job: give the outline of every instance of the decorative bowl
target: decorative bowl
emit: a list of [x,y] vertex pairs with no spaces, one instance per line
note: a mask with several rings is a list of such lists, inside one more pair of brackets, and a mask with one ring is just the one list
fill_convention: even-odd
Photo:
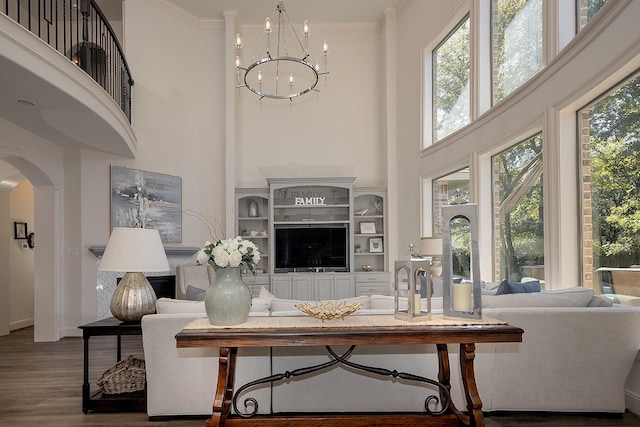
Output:
[[352,303],[348,304],[344,302],[307,302],[300,304],[296,304],[295,308],[308,315],[323,320],[321,321],[328,320],[343,319],[347,316],[361,309],[363,305],[360,303]]
[[370,272],[374,270],[374,267],[368,264],[362,266],[362,270],[366,272]]

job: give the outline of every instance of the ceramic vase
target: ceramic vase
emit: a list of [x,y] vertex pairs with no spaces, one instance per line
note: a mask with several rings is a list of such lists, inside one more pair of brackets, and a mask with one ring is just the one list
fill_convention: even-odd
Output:
[[242,279],[240,268],[236,267],[227,267],[223,268],[217,267],[215,281],[208,289],[205,296],[205,306],[207,315],[211,324],[219,326],[228,326],[240,324],[246,322],[251,304],[251,292]]

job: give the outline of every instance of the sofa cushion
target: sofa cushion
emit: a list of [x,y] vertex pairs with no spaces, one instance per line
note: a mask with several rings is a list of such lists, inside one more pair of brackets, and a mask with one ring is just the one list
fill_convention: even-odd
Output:
[[182,300],[167,298],[159,298],[156,303],[156,310],[158,314],[193,313],[197,313],[206,314],[204,301],[196,301]]
[[529,293],[506,294],[500,295],[482,295],[482,308],[488,308],[528,307],[587,307],[594,295],[593,290],[581,287],[576,287],[559,290]]
[[[288,312],[297,311],[296,305],[305,303],[306,301],[290,299],[281,299],[274,296],[271,300],[271,305],[270,309],[272,314],[276,312],[281,312],[285,311]],[[363,305],[362,309],[370,309],[370,296],[360,296],[358,297],[349,298],[337,300],[326,300],[320,301],[325,303],[328,302],[333,301],[337,303],[347,303],[345,304],[359,303]]]
[[[206,315],[206,309],[203,301],[180,300],[168,298],[161,298],[157,300],[156,307],[157,314],[197,313]],[[271,301],[259,298],[253,298],[250,313],[254,313],[258,315],[264,314],[268,315],[270,309]]]
[[495,295],[511,294],[520,293],[525,293],[540,292],[540,282],[536,280],[535,281],[519,282],[512,282],[505,279],[499,285]]
[[[395,310],[395,297],[387,295],[370,295],[371,303],[370,308],[373,310]],[[401,296],[400,301],[400,309],[406,309],[407,305],[407,299]],[[422,307],[427,307],[427,298],[422,298],[421,303]],[[432,302],[432,311],[434,308],[434,300],[441,300],[441,297],[435,297],[431,298]],[[441,303],[440,306],[441,309]]]
[[612,299],[604,297],[599,295],[595,295],[590,302],[589,301],[588,307],[609,307],[613,306],[614,302]]
[[186,289],[186,299],[192,301],[204,301],[205,296],[206,294],[206,290],[190,285],[188,285]]

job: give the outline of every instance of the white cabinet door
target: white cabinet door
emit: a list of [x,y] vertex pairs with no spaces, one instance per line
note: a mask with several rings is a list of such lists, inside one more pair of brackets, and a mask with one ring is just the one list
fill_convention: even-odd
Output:
[[316,299],[314,294],[313,277],[311,276],[294,276],[292,281],[293,297],[291,298],[305,301],[313,301]]
[[275,297],[283,299],[292,299],[293,297],[292,281],[291,278],[285,275],[284,276],[272,275],[271,287],[271,291]]
[[319,273],[317,274],[273,275],[271,283],[272,292],[277,298],[307,301],[335,300],[354,297],[356,294],[354,274],[345,273],[334,274],[326,273]]
[[351,298],[356,295],[355,290],[355,280],[353,275],[349,274],[347,275],[336,275],[334,288],[335,290],[335,299],[340,299]]
[[323,276],[321,277],[316,277],[314,281],[315,296],[317,300],[327,300],[336,299],[335,297],[334,276]]

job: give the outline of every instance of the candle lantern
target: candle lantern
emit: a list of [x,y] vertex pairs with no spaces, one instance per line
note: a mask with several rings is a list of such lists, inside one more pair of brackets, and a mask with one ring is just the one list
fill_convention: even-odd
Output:
[[430,319],[431,309],[431,281],[429,265],[429,261],[423,258],[410,257],[406,260],[395,261],[394,297],[395,307],[395,317],[400,320],[409,321],[417,321]]
[[[443,249],[443,307],[444,315],[448,317],[458,317],[474,319],[481,319],[481,294],[479,260],[478,232],[477,219],[477,206],[473,204],[464,204],[460,205],[450,205],[442,208],[443,225],[442,229]],[[457,259],[457,264],[464,274],[454,277],[453,273],[454,255]]]

